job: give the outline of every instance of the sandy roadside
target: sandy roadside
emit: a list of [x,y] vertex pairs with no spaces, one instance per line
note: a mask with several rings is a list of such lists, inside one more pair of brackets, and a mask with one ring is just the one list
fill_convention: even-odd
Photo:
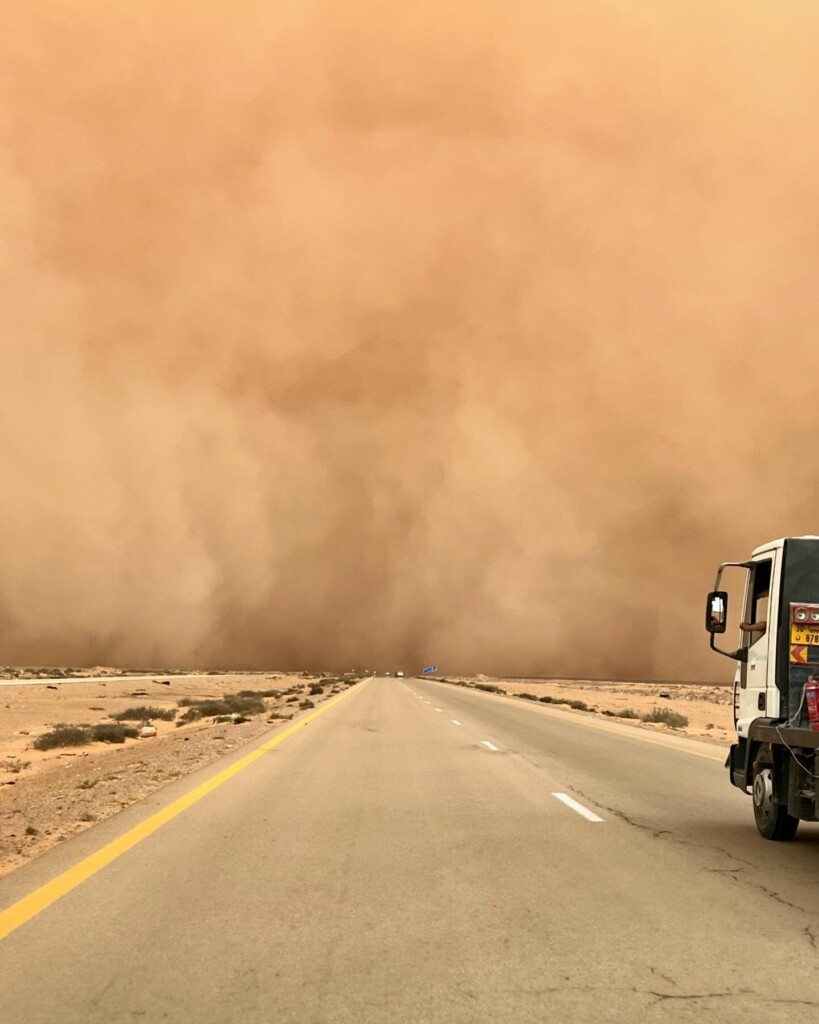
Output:
[[[682,734],[726,747],[734,734],[732,711],[732,687],[712,684],[584,681],[572,680],[516,680],[480,677],[448,677],[446,681],[472,688],[498,687],[500,692],[516,698],[526,694],[539,700],[544,696],[559,700],[583,702],[589,710],[574,709],[566,705],[550,704],[569,714],[584,715],[608,715],[624,724],[644,729]],[[644,722],[639,718],[655,710],[670,711],[683,716],[688,722],[673,729],[666,724]],[[620,718],[619,714],[628,709],[635,714],[635,718]]]
[[[244,673],[219,675],[157,675],[152,677],[104,676],[68,681],[45,679],[37,686],[28,682],[0,687],[0,876],[69,837],[114,814],[171,781],[212,761],[286,722],[309,699],[315,706],[347,688],[342,681],[324,684],[322,693],[311,693],[321,676]],[[266,711],[238,724],[230,722],[214,724],[208,719],[179,726],[173,721],[152,720],[159,734],[152,739],[128,739],[122,744],[93,743],[79,747],[39,750],[34,747],[37,738],[59,723],[93,725],[112,721],[110,716],[133,706],[145,706],[184,714],[178,702],[185,699],[216,699],[245,690],[278,692],[281,696],[264,698]]]

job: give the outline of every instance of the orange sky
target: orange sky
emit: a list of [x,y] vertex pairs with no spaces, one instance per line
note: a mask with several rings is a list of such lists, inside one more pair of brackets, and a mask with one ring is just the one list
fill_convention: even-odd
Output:
[[707,654],[701,606],[716,564],[776,535],[817,531],[811,457],[817,293],[817,5],[702,0],[384,5],[380,3],[74,4],[3,2],[0,41],[0,380],[0,661],[279,667],[434,662],[451,671],[719,677],[726,669]]

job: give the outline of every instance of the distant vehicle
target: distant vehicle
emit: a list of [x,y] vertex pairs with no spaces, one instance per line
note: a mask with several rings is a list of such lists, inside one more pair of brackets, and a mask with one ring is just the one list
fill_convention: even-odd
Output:
[[[718,571],[714,588],[707,598],[706,623],[712,649],[737,662],[733,694],[734,721],[737,737],[727,760],[731,782],[746,793],[751,792],[756,825],[766,840],[793,840],[799,821],[819,821],[819,605],[819,537],[792,537],[771,542],[756,549],[747,561],[722,563]],[[727,630],[728,592],[721,588],[723,571],[731,566],[746,572],[738,649],[724,651],[714,640]]]
[[397,678],[403,678],[404,676],[404,672],[402,671],[397,671],[395,674]]
[[390,677],[391,675],[391,673],[389,672],[385,672],[384,675],[386,677]]

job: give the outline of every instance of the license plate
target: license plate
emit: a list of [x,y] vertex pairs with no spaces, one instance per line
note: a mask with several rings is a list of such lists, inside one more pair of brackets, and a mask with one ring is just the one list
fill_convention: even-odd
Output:
[[812,628],[806,628],[800,625],[792,624],[791,633],[791,645],[819,646],[819,626]]

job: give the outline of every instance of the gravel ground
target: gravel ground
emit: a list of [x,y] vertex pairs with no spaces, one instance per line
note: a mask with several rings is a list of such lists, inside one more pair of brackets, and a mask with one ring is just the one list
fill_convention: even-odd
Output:
[[[299,704],[287,701],[294,696],[289,688],[281,698],[265,700],[268,711],[239,724],[195,722],[176,729],[173,723],[162,722],[163,731],[156,737],[117,745],[101,744],[40,752],[30,748],[34,734],[8,733],[6,740],[29,745],[17,755],[18,769],[0,770],[0,876],[51,847],[151,794],[162,786],[273,730],[286,726]],[[75,688],[89,684],[60,683],[63,693],[45,690],[33,695],[30,687],[21,687],[16,702],[13,697],[7,718],[22,714],[48,720],[48,705],[42,706],[43,699],[50,696],[59,710],[56,719],[65,720],[63,711],[76,703]],[[258,677],[237,674],[221,679],[188,677],[183,685],[187,696],[201,689],[207,694],[267,687]],[[299,699],[305,699],[311,678],[278,676],[276,686],[299,688]],[[132,696],[106,693],[105,702],[114,707],[136,702]],[[316,707],[345,688],[326,686],[323,694],[310,696]],[[288,718],[272,721],[270,714],[285,714]],[[32,701],[27,711],[20,711],[26,700]],[[164,702],[169,705],[177,703],[166,698]]]

